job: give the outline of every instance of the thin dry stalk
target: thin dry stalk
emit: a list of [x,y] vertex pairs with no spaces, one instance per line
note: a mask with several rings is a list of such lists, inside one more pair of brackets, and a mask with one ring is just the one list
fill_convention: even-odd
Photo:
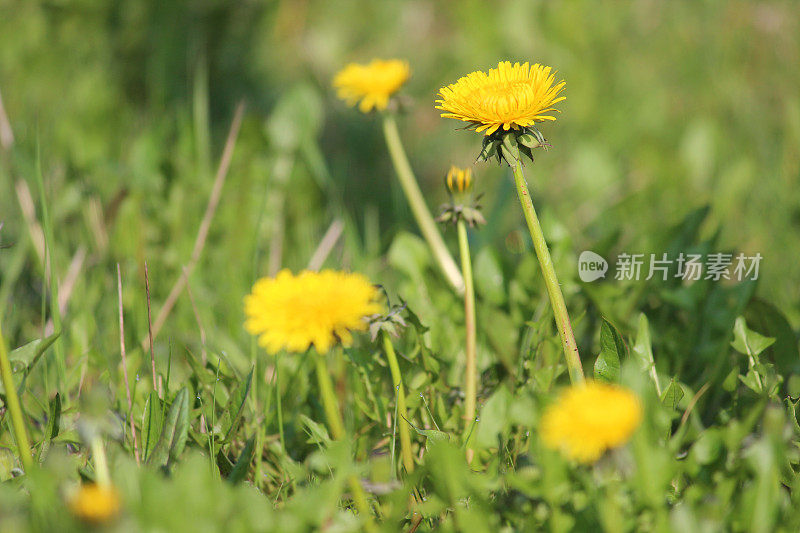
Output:
[[15,186],[18,202],[36,252],[41,262],[45,260],[45,239],[43,230],[36,217],[36,213],[35,206],[29,186],[25,181],[20,179],[16,181]]
[[[35,206],[29,186],[26,181],[19,179],[15,184],[15,188],[19,205],[35,251],[40,260],[45,264],[45,280],[49,280],[50,274],[50,262],[47,257],[44,232],[36,217]],[[86,259],[87,251],[85,247],[81,245],[72,257],[67,273],[63,281],[56,280],[58,288],[58,303],[59,311],[63,316],[70,300],[78,276]],[[45,335],[51,335],[54,331],[54,325],[51,317],[45,325]]]
[[[203,218],[201,222],[189,262],[184,266],[185,270],[191,273],[199,259],[204,247],[213,217],[217,208],[230,166],[231,160],[243,117],[245,104],[241,101],[236,109],[226,141],[216,176]],[[183,272],[177,279],[156,318],[153,324],[151,337],[155,339],[175,304],[186,283],[186,276]],[[146,348],[148,338],[142,340],[142,348]]]
[[710,382],[708,382],[703,385],[693,397],[688,404],[686,410],[682,416],[678,431],[685,425],[688,419],[696,404],[702,396],[708,389],[710,385]]
[[103,208],[100,201],[97,197],[91,197],[86,205],[86,214],[88,225],[94,237],[98,252],[98,254],[102,254],[107,250],[109,239],[103,212]]
[[188,272],[184,266],[183,272],[186,279],[186,288],[197,324],[199,329],[201,340],[201,360],[203,365],[205,365],[207,361],[206,344],[206,336],[193,295],[188,277]]
[[129,410],[129,415],[130,425],[133,441],[135,458],[138,466],[140,461],[139,456],[138,445],[133,416],[132,401],[128,377],[127,366],[126,353],[124,337],[124,325],[123,312],[122,297],[121,276],[119,263],[117,263],[118,299],[119,322],[120,328],[120,344],[121,354],[127,399]]
[[[63,282],[58,283],[58,301],[59,311],[62,316],[66,313],[67,306],[73,293],[77,278],[81,271],[86,257],[86,247],[80,246],[71,260],[65,277]],[[54,324],[51,317],[47,322],[45,328],[45,335],[48,336],[54,334]]]
[[327,230],[310,260],[307,269],[313,271],[318,271],[322,266],[343,232],[344,223],[339,219],[333,221]]
[[1,94],[0,97],[0,145],[4,150],[9,151],[14,143],[14,136],[9,119],[5,111]]
[[64,279],[59,285],[59,297],[58,301],[60,313],[64,314],[71,297],[75,284],[80,273],[87,254],[85,246],[80,246],[73,256]]

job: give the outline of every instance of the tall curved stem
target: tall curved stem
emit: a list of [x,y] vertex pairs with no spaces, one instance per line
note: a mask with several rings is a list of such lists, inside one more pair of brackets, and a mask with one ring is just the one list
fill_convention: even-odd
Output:
[[383,129],[388,149],[399,180],[414,216],[422,234],[431,249],[438,264],[448,281],[459,294],[464,292],[464,280],[442,237],[440,232],[425,202],[401,142],[396,122],[393,114],[387,112],[383,117]]
[[[316,372],[321,398],[328,422],[328,426],[332,436],[336,440],[343,440],[347,438],[334,390],[325,360],[324,354],[310,354],[315,360]],[[375,531],[370,506],[359,480],[354,474],[348,480],[355,505],[361,515],[365,517],[366,523],[364,528],[368,531]]]
[[545,283],[559,332],[570,378],[572,383],[583,383],[585,379],[574,334],[559,283],[556,275],[551,257],[537,216],[534,208],[523,172],[521,163],[518,158],[513,165],[513,172],[517,190],[527,224],[529,229]]
[[407,473],[414,472],[414,461],[411,446],[410,431],[407,421],[407,412],[404,387],[396,354],[394,347],[388,334],[384,332],[381,334],[384,349],[390,369],[395,390],[398,412],[403,421],[397,420],[394,422],[398,427],[400,436],[401,452],[404,467]]
[[[457,224],[458,238],[463,277],[465,281],[465,293],[464,298],[466,339],[465,348],[466,356],[465,379],[465,410],[464,414],[465,426],[465,436],[471,426],[472,422],[475,418],[477,386],[476,351],[476,330],[475,297],[470,253],[466,225],[464,219],[459,219]],[[468,449],[468,457],[471,458],[471,450]]]

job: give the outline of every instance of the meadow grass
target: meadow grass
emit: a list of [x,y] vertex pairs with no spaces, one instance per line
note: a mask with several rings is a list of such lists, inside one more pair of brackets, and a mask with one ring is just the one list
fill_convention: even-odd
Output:
[[[0,351],[8,357],[0,398],[0,531],[79,531],[98,526],[112,530],[380,531],[795,531],[800,529],[800,355],[798,349],[800,157],[799,30],[792,3],[720,2],[615,5],[463,2],[457,11],[444,3],[276,2],[237,5],[145,2],[0,2]],[[507,59],[550,63],[568,83],[556,124],[540,126],[550,146],[524,168],[587,378],[618,383],[640,401],[641,423],[629,439],[587,464],[549,446],[541,425],[570,381],[548,294],[507,164],[476,162],[473,168],[485,226],[439,225],[445,253],[472,258],[462,275],[474,278],[476,405],[472,419],[467,369],[465,301],[440,249],[432,253],[392,166],[399,140],[430,212],[450,200],[443,182],[449,165],[472,166],[481,150],[479,134],[458,131],[433,108],[436,90],[466,73]],[[359,271],[381,287],[386,311],[373,332],[357,333],[353,345],[324,354],[267,353],[246,330],[243,299],[259,279],[283,269]],[[581,282],[576,267],[582,249],[610,258],[619,253],[762,253],[759,281],[608,280]],[[398,102],[396,138],[386,149],[380,113],[363,114],[339,101],[330,80],[347,62],[401,56],[412,69]],[[323,396],[318,379],[325,368],[331,389]],[[339,408],[342,424],[332,429],[330,411]],[[102,493],[82,493],[80,487],[111,487]]]

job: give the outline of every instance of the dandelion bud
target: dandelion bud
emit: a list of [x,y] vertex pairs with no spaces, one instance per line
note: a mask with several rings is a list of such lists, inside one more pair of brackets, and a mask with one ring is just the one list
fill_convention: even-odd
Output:
[[470,168],[462,169],[452,165],[446,177],[446,184],[449,191],[454,194],[462,194],[469,191],[472,185],[472,172]]
[[450,193],[449,202],[441,206],[440,213],[436,221],[443,223],[457,223],[461,220],[465,221],[471,227],[487,223],[480,211],[479,202],[481,195],[474,197],[472,193],[473,177],[471,169],[452,166],[445,177],[445,183]]

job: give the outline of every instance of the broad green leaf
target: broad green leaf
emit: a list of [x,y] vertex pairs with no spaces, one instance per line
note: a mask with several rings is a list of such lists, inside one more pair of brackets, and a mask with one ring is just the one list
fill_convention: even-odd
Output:
[[174,436],[169,454],[171,462],[177,459],[183,451],[187,440],[189,425],[189,390],[183,387],[176,397],[175,402],[180,402],[175,428]]
[[763,381],[761,376],[752,369],[749,369],[745,376],[739,375],[739,378],[743,384],[747,386],[750,389],[758,394],[762,394],[764,391]]
[[681,386],[673,378],[662,394],[660,399],[663,405],[668,406],[673,409],[677,409],[679,403],[684,396],[684,392]]
[[232,396],[229,405],[229,409],[235,409],[231,413],[231,422],[226,432],[224,440],[227,442],[233,435],[241,421],[242,415],[244,411],[246,401],[250,391],[251,387],[254,368],[252,368],[244,382],[236,390]]
[[427,430],[416,427],[407,420],[405,420],[417,433],[421,435],[426,437],[426,449],[428,449],[431,444],[438,442],[450,442],[452,437],[451,435],[445,432],[439,430],[435,430],[431,429]]
[[225,352],[221,351],[219,352],[209,352],[206,367],[214,373],[215,377],[223,378],[241,380],[242,377]]
[[620,333],[610,322],[603,318],[600,335],[600,346],[601,350],[594,365],[594,370],[595,378],[608,382],[615,382],[619,381],[620,371],[620,362],[627,353],[627,348]]
[[[23,372],[23,376],[17,387],[18,394],[21,394],[28,376],[44,353],[55,341],[59,337],[61,332],[58,331],[43,339],[37,339],[26,344],[11,351],[8,355],[12,368],[12,372]],[[1,380],[0,383],[0,394],[5,394],[5,389]]]
[[749,329],[743,317],[740,316],[736,318],[734,326],[734,339],[731,344],[734,349],[743,354],[756,357],[775,342],[775,338],[771,337],[767,337]]
[[186,360],[192,370],[193,375],[202,383],[211,384],[215,382],[215,372],[211,371],[204,367],[194,354],[190,350],[186,349],[184,352]]
[[313,420],[304,414],[300,414],[300,419],[309,436],[308,443],[314,444],[329,445],[331,441],[331,439],[326,428],[321,424]]
[[166,467],[174,461],[182,452],[186,442],[188,431],[188,389],[184,387],[177,394],[164,421],[162,432],[147,462],[156,466]]
[[162,402],[155,391],[151,391],[146,401],[144,408],[142,427],[141,433],[142,439],[143,460],[147,461],[159,438],[162,431],[164,418],[162,406]]
[[73,444],[77,444],[81,443],[81,439],[76,429],[68,429],[63,431],[59,431],[59,434],[55,437],[53,439],[54,442],[63,443]]
[[498,436],[504,433],[510,425],[509,412],[514,399],[508,389],[505,385],[501,385],[484,404],[480,412],[480,421],[476,429],[473,441],[475,445],[483,448],[496,447],[498,444]]
[[27,367],[33,365],[43,353],[59,336],[61,332],[56,332],[48,337],[34,340],[24,345],[13,350],[9,354],[9,360],[13,362],[21,362]]
[[657,375],[655,372],[655,366],[648,320],[645,314],[641,313],[639,317],[636,341],[632,350],[632,354],[638,362],[642,370],[649,373],[654,381],[657,390],[661,391]]
[[41,462],[46,459],[52,440],[56,438],[59,435],[61,411],[62,407],[60,394],[58,392],[49,403],[49,412],[47,426],[43,440],[36,459]]
[[253,458],[255,449],[254,437],[250,437],[247,441],[243,450],[236,462],[227,479],[228,482],[234,485],[245,479],[249,469],[249,466]]
[[774,305],[759,298],[753,298],[748,304],[745,314],[746,322],[768,336],[776,339],[770,350],[773,359],[780,372],[784,374],[800,373],[800,351],[798,347],[797,337],[793,328],[783,313]]

